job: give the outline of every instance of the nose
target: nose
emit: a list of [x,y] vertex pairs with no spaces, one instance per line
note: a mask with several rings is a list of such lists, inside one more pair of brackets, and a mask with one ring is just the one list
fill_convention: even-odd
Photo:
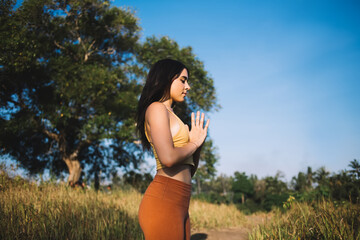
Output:
[[186,90],[190,90],[191,87],[190,86],[187,81],[185,87]]

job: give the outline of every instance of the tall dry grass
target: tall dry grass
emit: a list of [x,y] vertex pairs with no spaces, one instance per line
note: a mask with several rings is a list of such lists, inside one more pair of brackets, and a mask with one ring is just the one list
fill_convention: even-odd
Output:
[[93,239],[143,239],[142,233],[137,221],[136,213],[137,209],[136,202],[140,201],[141,195],[134,190],[122,191],[110,195],[106,193],[90,191],[84,191],[80,189],[72,189],[64,186],[46,183],[38,186],[36,184],[27,182],[19,178],[12,180],[3,174],[0,177],[0,239]]
[[360,208],[359,204],[353,204],[346,202],[340,204],[336,204],[328,200],[321,200],[323,201],[308,203],[302,203],[294,202],[290,208],[285,214],[278,210],[275,211],[271,222],[267,224],[258,226],[250,235],[250,240],[281,239],[291,240],[306,239],[320,239],[333,240],[337,239],[342,240],[360,240]]
[[191,227],[195,229],[223,228],[228,227],[237,227],[241,226],[246,222],[245,215],[238,210],[235,205],[228,205],[222,204],[218,205],[205,202],[198,200],[191,200],[190,207],[190,211]]
[[[97,239],[144,239],[141,229],[138,223],[137,214],[142,195],[130,187],[120,190],[115,190],[110,193],[106,192],[96,192],[92,190],[73,189],[61,184],[46,182],[39,185],[25,180],[20,177],[10,178],[5,172],[0,170],[0,239],[34,239],[38,240],[45,239],[82,239],[86,240]],[[217,205],[194,200],[190,204],[190,213],[192,228],[200,229],[239,226],[244,222],[244,215],[237,210],[235,206]]]

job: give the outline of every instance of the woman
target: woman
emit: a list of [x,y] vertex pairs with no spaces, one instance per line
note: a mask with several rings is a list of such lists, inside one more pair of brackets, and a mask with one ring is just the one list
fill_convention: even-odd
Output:
[[139,222],[146,240],[190,240],[190,223],[188,211],[191,192],[191,178],[197,169],[201,147],[206,137],[209,124],[209,120],[204,124],[204,113],[191,114],[191,130],[176,116],[172,109],[174,103],[183,101],[190,87],[188,83],[188,69],[180,62],[168,58],[155,63],[150,70],[138,104],[137,119],[137,129],[140,134],[143,147],[148,150],[152,148],[156,160],[157,172],[152,182],[147,189],[145,193],[139,208]]

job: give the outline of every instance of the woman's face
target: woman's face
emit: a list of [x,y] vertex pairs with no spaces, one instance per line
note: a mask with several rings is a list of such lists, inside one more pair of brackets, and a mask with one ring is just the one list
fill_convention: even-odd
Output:
[[183,69],[179,77],[174,80],[171,85],[170,90],[170,97],[173,101],[177,102],[181,102],[184,101],[185,95],[186,97],[187,92],[190,88],[189,84],[188,83],[188,73],[186,69]]

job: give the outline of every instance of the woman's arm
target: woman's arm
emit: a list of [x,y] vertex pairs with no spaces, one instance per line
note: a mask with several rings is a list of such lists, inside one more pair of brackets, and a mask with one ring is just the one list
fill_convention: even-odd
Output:
[[171,167],[179,163],[193,155],[198,148],[198,147],[202,145],[206,137],[209,123],[209,119],[204,127],[204,115],[203,113],[200,120],[200,112],[197,112],[196,117],[194,113],[192,113],[191,118],[191,130],[189,133],[190,142],[182,147],[175,147],[172,139],[170,127],[170,119],[168,111],[165,106],[165,105],[159,102],[155,102],[150,105],[146,111],[145,118],[145,124],[149,123],[150,129],[150,134],[153,145],[161,163],[167,167]]
[[195,174],[199,164],[200,155],[203,144],[195,151],[195,153],[193,155],[193,161],[195,165],[195,167],[194,165],[191,169],[191,176],[192,178]]
[[145,118],[150,127],[150,134],[153,145],[161,163],[167,167],[171,167],[181,162],[185,159],[193,155],[197,148],[196,144],[189,143],[182,147],[174,147],[170,129],[170,119],[169,114],[164,104],[157,102],[153,102],[148,108],[146,112]]

